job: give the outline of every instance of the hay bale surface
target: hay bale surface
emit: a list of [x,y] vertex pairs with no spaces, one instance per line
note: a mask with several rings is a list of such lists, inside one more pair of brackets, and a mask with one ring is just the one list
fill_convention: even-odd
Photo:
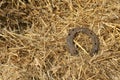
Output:
[[[0,80],[120,80],[120,0],[1,0],[0,3]],[[79,56],[71,56],[66,46],[66,37],[68,34],[69,29],[77,27],[86,27],[90,29],[98,35],[100,42],[100,49],[97,55],[90,57],[89,53],[91,46],[91,41],[87,35],[81,34],[77,37],[75,42],[84,48],[82,49],[79,48]],[[88,54],[84,51],[85,49]]]

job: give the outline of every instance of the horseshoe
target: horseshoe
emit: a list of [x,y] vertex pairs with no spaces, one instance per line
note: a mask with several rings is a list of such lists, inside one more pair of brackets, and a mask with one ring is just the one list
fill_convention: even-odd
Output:
[[68,34],[67,38],[66,42],[67,40],[67,45],[70,53],[73,55],[73,54],[77,54],[78,53],[77,49],[74,44],[73,40],[76,36],[76,34],[82,32],[80,33],[84,33],[88,35],[88,37],[89,35],[92,40],[92,48],[90,54],[90,56],[94,56],[95,53],[98,53],[99,47],[99,41],[98,37],[94,32],[87,28],[83,28],[77,27],[78,28],[74,28],[70,30]]

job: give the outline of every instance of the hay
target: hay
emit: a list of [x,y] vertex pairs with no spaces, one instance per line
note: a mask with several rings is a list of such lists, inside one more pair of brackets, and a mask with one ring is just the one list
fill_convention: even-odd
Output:
[[[120,80],[120,23],[119,25],[120,19],[120,0],[1,0],[0,3],[0,80]],[[99,36],[100,44],[100,48],[99,52],[96,56],[92,57],[89,56],[89,52],[90,41],[86,35],[80,34],[83,36],[77,36],[81,39],[75,42],[85,49],[79,49],[79,56],[71,56],[67,49],[66,44],[66,37],[68,33],[69,29],[76,27],[82,27],[82,26],[88,28],[92,30]],[[88,52],[82,51],[87,50]]]

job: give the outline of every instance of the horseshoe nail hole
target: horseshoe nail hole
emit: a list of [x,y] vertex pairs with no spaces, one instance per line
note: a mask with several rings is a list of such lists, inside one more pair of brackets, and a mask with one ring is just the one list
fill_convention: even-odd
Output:
[[72,35],[70,34],[69,32],[68,36]]
[[91,33],[90,33],[91,35],[93,34]]
[[74,31],[74,29],[71,30]]
[[95,44],[96,46],[96,43]]
[[79,48],[77,44],[76,47],[77,48]]
[[79,53],[77,52],[79,51],[75,50],[75,54]]

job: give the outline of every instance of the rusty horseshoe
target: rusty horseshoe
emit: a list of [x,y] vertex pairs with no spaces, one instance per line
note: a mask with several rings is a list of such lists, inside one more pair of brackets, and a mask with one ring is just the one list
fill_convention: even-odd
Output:
[[74,43],[73,40],[76,36],[76,34],[82,32],[80,33],[84,33],[88,35],[88,37],[89,35],[92,40],[92,48],[90,54],[90,56],[92,56],[96,53],[98,53],[99,47],[99,38],[98,37],[94,32],[87,28],[83,28],[77,27],[78,28],[74,28],[70,30],[68,34],[67,38],[66,42],[67,40],[67,45],[70,53],[73,55],[73,54],[77,54],[78,53],[77,48],[76,48]]

